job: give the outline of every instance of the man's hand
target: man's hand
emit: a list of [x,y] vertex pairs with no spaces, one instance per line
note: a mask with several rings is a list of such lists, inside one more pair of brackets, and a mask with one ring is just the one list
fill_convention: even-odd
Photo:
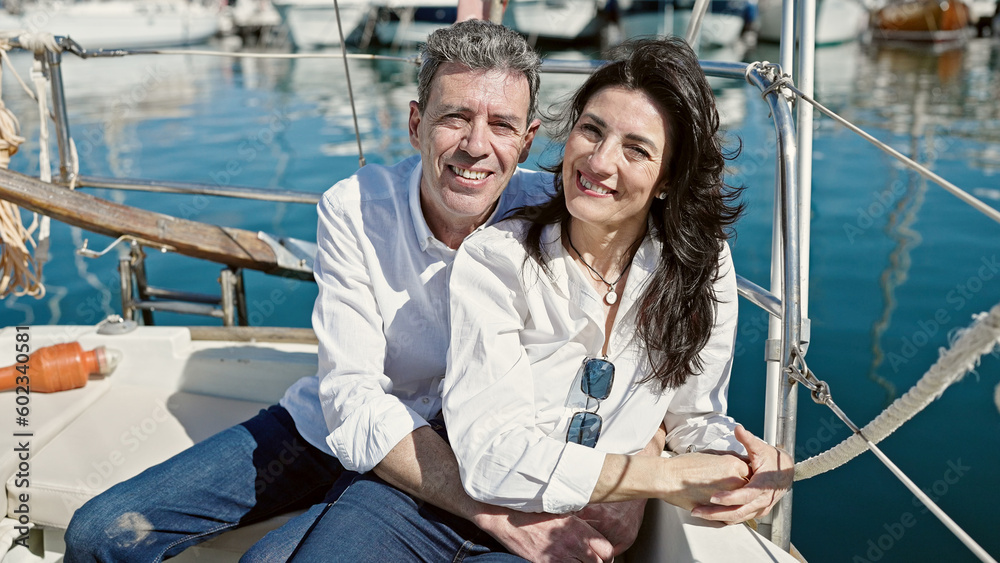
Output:
[[591,526],[611,543],[614,557],[621,554],[634,543],[643,519],[646,500],[627,501],[615,503],[597,503],[589,505],[575,515]]
[[537,563],[568,561],[599,562],[612,560],[613,544],[591,526],[574,515],[554,515],[543,513],[526,513],[478,502],[468,496],[462,488],[457,462],[449,445],[430,427],[421,427],[400,441],[373,470],[378,476],[396,488],[450,512],[472,521],[516,555]]
[[615,554],[611,543],[590,525],[576,516],[541,513],[525,513],[498,507],[488,507],[486,511],[474,517],[474,522],[482,529],[487,532],[513,553],[534,563],[555,563],[569,561],[594,562],[610,562]]
[[794,467],[791,456],[757,438],[741,426],[737,426],[735,437],[745,446],[748,452],[748,464],[751,470],[751,478],[745,485],[737,489],[718,493],[712,496],[710,504],[695,508],[692,512],[693,516],[705,519],[719,521],[731,524],[741,522],[768,514],[774,506],[790,487],[794,476]]

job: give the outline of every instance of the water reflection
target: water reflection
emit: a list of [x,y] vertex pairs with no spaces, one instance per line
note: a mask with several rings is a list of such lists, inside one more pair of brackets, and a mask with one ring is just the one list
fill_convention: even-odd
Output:
[[[832,223],[837,234],[848,232],[846,247],[843,238],[814,238],[813,261],[818,264],[811,283],[818,301],[836,296],[822,293],[831,281],[821,279],[824,261],[832,262],[836,281],[847,281],[854,289],[841,296],[858,304],[856,314],[870,315],[868,378],[884,390],[888,401],[897,395],[893,377],[920,375],[922,368],[908,365],[915,374],[898,371],[913,355],[901,359],[901,333],[918,320],[933,317],[925,308],[939,297],[942,301],[955,284],[951,277],[959,266],[959,252],[931,255],[933,277],[928,279],[928,255],[971,236],[956,219],[973,213],[916,174],[856,139],[828,118],[817,115],[816,154],[819,173],[813,177],[814,229]],[[996,206],[1000,199],[996,181],[987,179],[1000,171],[1000,90],[999,42],[979,39],[960,49],[942,51],[856,43],[817,49],[816,99],[897,149]],[[850,293],[863,293],[875,286],[878,290],[879,306],[868,310]],[[747,56],[754,60],[775,60],[779,54],[774,46],[763,46]],[[991,244],[981,240],[970,245],[970,253],[991,251]],[[813,320],[843,326],[835,306],[827,305],[836,316]],[[930,197],[944,199],[944,205],[924,207]],[[930,240],[934,249],[920,249],[924,240]],[[873,264],[882,264],[880,273],[870,271]],[[872,236],[877,229],[885,236]],[[912,295],[923,293],[916,302]],[[868,255],[861,259],[858,250]]]
[[[225,59],[187,55],[86,60],[67,56],[63,67],[67,102],[84,174],[212,182],[320,191],[357,166],[358,148],[343,64],[341,59]],[[974,168],[993,173],[1000,169],[1000,85],[997,42],[973,41],[963,50],[936,53],[854,42],[817,49],[816,97],[863,127],[909,140],[920,135],[913,130],[916,96],[922,96],[923,128],[935,137],[919,141],[932,157],[943,150],[962,151],[958,157]],[[407,131],[408,102],[415,97],[415,66],[407,61],[349,60],[360,136],[369,162],[393,162],[412,154]],[[712,79],[724,129],[739,130],[748,124],[748,113],[764,109],[756,94],[739,81]],[[5,101],[20,117],[28,145],[12,165],[23,171],[37,170],[37,110],[5,72]],[[542,109],[566,98],[585,78],[579,75],[544,74],[539,98]],[[260,215],[241,216],[240,205],[211,208],[215,219],[246,227],[261,223]],[[586,50],[563,49],[544,53],[548,58],[585,59],[596,55]],[[746,55],[746,60],[777,60],[776,46],[762,45]],[[286,219],[287,208],[275,205],[263,224],[275,227]],[[105,195],[134,204],[144,201],[141,197],[116,192]],[[30,56],[14,56],[23,75],[30,66]],[[816,193],[837,181],[816,177]],[[836,126],[819,116],[817,126],[822,132]],[[979,189],[988,199],[995,187],[984,186]],[[241,169],[239,174],[224,173],[231,165]],[[208,220],[209,209],[192,219]],[[771,181],[749,178],[748,183],[762,184]],[[536,143],[535,151],[543,151],[546,143]],[[391,54],[411,57],[412,50]]]
[[[92,143],[83,165],[87,172],[291,188],[319,192],[357,168],[357,151],[342,62],[337,59],[271,60],[214,59],[186,56],[80,61],[66,57],[66,91],[77,144]],[[970,233],[979,227],[955,200],[901,168],[823,117],[817,117],[817,172],[814,181],[812,312],[814,316],[810,366],[831,379],[840,405],[863,420],[883,399],[863,375],[898,384],[927,367],[914,360],[905,373],[886,372],[908,325],[931,317],[951,289],[996,250],[996,230]],[[996,175],[1000,170],[1000,41],[971,41],[963,51],[935,52],[853,43],[817,50],[816,98],[885,140],[995,205],[1000,205]],[[822,553],[829,560],[848,561],[909,505],[886,507],[880,481],[860,472],[858,461],[824,480],[821,489],[798,488],[794,542],[807,554]],[[44,301],[8,298],[0,306],[0,325],[47,323],[93,323],[118,305],[114,256],[101,262],[79,261],[71,252],[79,243],[78,233],[53,225],[53,260],[45,271],[50,292]],[[393,162],[412,153],[406,129],[407,103],[415,97],[415,68],[408,63],[351,60],[350,67],[363,142],[369,161]],[[277,206],[187,198],[183,201],[129,194],[128,201],[194,219],[285,233],[302,238],[312,236],[316,217],[309,206]],[[758,93],[737,81],[713,81],[724,122],[748,140],[743,157],[763,163],[754,173],[744,166],[742,184],[767,187],[773,178],[772,154],[767,143],[774,132]],[[996,467],[996,435],[947,435],[955,417],[926,412],[918,444],[949,442],[970,466]],[[168,255],[156,258],[154,281],[178,289],[217,293],[218,267]],[[739,269],[766,274],[770,229],[767,197],[740,222]],[[267,319],[266,325],[306,326],[312,298],[308,284],[289,286],[259,275],[250,285],[264,296],[275,287],[289,293],[289,304]],[[919,534],[908,534],[892,554],[896,560],[951,560],[953,546],[926,523]],[[960,516],[989,488],[990,471],[982,471],[949,492],[948,501]],[[27,137],[37,139],[37,111],[5,73],[5,102],[16,110]],[[858,207],[873,204],[878,193],[890,193],[885,212],[852,241],[845,240],[843,225],[855,223]],[[542,105],[547,106],[574,89],[584,77],[548,74],[542,78]],[[855,490],[861,482],[869,487],[848,510],[828,511],[836,490]],[[997,293],[989,284],[961,313],[948,309],[958,325]],[[985,531],[992,521],[986,511],[967,515],[972,534],[998,545]],[[810,523],[840,517],[835,540],[809,534]],[[897,448],[904,466],[924,468],[927,448]],[[777,60],[777,51],[763,47],[747,55],[748,60]],[[560,58],[587,58],[586,50],[565,50],[546,54]],[[982,388],[950,391],[946,401],[964,392],[986,401]],[[33,150],[24,150],[13,162],[27,171]],[[757,255],[744,243],[764,240]],[[925,474],[922,483],[933,484],[941,475]],[[202,321],[176,316],[174,324]],[[930,357],[936,344],[922,350]]]
[[[882,314],[872,326],[872,361],[868,377],[886,391],[885,405],[890,404],[897,396],[895,384],[879,372],[885,358],[883,336],[891,325],[893,314],[898,304],[896,290],[907,281],[912,263],[911,252],[922,242],[922,236],[914,225],[925,200],[928,187],[927,180],[910,169],[897,169],[890,177],[891,184],[884,194],[896,194],[898,186],[906,186],[902,196],[892,205],[884,231],[894,245],[888,257],[888,262],[879,279],[883,302]],[[914,99],[909,156],[927,167],[933,167],[934,149],[934,130],[926,128],[927,123],[925,117],[928,94],[922,91]],[[894,364],[895,358],[890,358],[890,364]],[[921,144],[926,149],[921,152]]]
[[860,60],[861,64],[856,83],[855,105],[861,108],[873,110],[878,121],[891,123],[891,132],[905,135],[913,118],[913,106],[916,96],[928,95],[925,116],[929,127],[935,127],[944,135],[973,139],[983,143],[984,152],[971,163],[995,172],[1000,162],[995,158],[996,144],[1000,142],[1000,105],[997,101],[1000,90],[1000,66],[997,62],[999,46],[994,40],[972,40],[965,48],[938,52],[927,49],[903,48],[896,46],[871,46]]
[[[1000,42],[988,38],[972,40],[962,47],[944,50],[916,45],[848,43],[818,48],[816,54],[815,89],[817,100],[834,110],[844,108],[845,116],[863,127],[884,128],[888,123],[891,134],[907,135],[912,122],[915,97],[927,93],[926,114],[930,126],[942,128],[941,133],[983,141],[982,154],[972,155],[973,163],[995,173],[1000,165],[996,157],[996,144],[1000,142],[1000,56]],[[777,46],[763,44],[747,56],[749,60],[778,60]]]

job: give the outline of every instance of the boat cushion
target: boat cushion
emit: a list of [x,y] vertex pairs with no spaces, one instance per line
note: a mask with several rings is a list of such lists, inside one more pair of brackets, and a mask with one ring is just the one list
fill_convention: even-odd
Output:
[[[6,494],[0,495],[0,515],[10,514],[17,506],[9,506],[23,490],[14,487],[19,468],[21,451],[27,446],[29,477],[33,477],[39,468],[35,458],[42,448],[86,409],[107,392],[111,386],[107,380],[89,382],[85,387],[51,394],[30,394],[29,414],[28,419],[31,426],[0,434],[0,475],[7,479]],[[13,413],[15,404],[15,393],[7,392],[1,395],[0,405],[5,413]],[[15,436],[14,433],[25,433],[31,436]],[[9,399],[10,407],[5,404]]]
[[[67,427],[39,450],[32,452],[30,486],[26,489],[15,487],[16,474],[7,479],[6,488],[10,497],[27,491],[30,496],[31,520],[39,525],[66,528],[74,511],[95,495],[165,460],[199,441],[255,415],[269,404],[208,396],[186,392],[117,384],[99,397]],[[9,498],[7,514],[12,515],[14,498]]]

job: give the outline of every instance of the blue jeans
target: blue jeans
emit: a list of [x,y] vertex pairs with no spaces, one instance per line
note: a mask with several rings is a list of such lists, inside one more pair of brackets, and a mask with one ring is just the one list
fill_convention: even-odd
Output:
[[524,562],[525,560],[510,554],[495,540],[472,523],[429,504],[423,503],[389,485],[372,474],[360,475],[347,472],[327,497],[329,502],[313,521],[313,527],[301,541],[289,560],[293,563],[340,561],[358,563],[379,563],[390,562],[459,563]]
[[[93,498],[75,513],[66,532],[66,563],[101,561],[151,562],[176,555],[185,549],[228,530],[322,502],[331,487],[344,470],[337,459],[315,448],[300,436],[289,413],[281,406],[272,406],[248,421],[219,433]],[[285,560],[297,544],[273,545],[274,561]],[[287,524],[303,526],[309,525],[297,518]]]
[[[273,406],[248,421],[224,431],[116,486],[89,501],[75,513],[66,533],[66,563],[102,561],[158,562],[226,531],[297,509],[309,509],[259,540],[242,558],[242,562],[311,561],[466,561],[480,563],[523,560],[506,553],[498,543],[468,521],[420,502],[385,483],[372,474],[360,475],[345,470],[336,459],[313,447],[299,435],[289,414],[281,406]],[[432,425],[444,436],[443,425],[433,420]]]

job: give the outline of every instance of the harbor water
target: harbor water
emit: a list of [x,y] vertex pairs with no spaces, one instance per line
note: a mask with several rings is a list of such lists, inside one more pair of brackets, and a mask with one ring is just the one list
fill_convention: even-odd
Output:
[[[1000,226],[918,176],[855,135],[816,114],[808,309],[812,329],[807,360],[816,375],[830,384],[835,402],[861,426],[917,382],[957,330],[1000,301]],[[266,60],[174,55],[85,60],[66,55],[63,67],[68,110],[82,174],[321,192],[359,167],[358,149],[341,59]],[[816,97],[824,104],[991,205],[1000,206],[1000,40],[974,39],[963,49],[939,52],[854,43],[818,49]],[[1000,556],[995,515],[1000,499],[1000,365],[999,354],[985,357],[980,366],[880,445],[887,455],[996,558]],[[868,452],[834,471],[795,484],[792,541],[810,562],[973,561],[973,556]],[[732,244],[738,273],[768,287],[774,174],[774,130],[759,92],[743,82],[713,79],[730,148],[742,143],[742,154],[731,163],[729,182],[745,185],[746,212]],[[74,253],[82,245],[101,251],[113,240],[53,221],[43,299],[10,296],[0,302],[0,325],[93,324],[121,310],[117,266],[122,246],[92,260]],[[389,164],[413,153],[407,134],[408,101],[415,97],[415,67],[407,62],[354,60],[349,65],[366,161]],[[87,189],[96,196],[188,219],[313,241],[317,214],[312,205]],[[765,314],[743,302],[730,397],[730,412],[759,436],[763,425]],[[316,285],[247,272],[248,317],[252,325],[307,327]],[[218,293],[219,265],[147,249],[146,267],[150,285],[203,293]],[[815,405],[803,391],[799,400],[796,460],[814,455],[848,438],[849,432],[826,407]],[[38,175],[38,111],[5,68],[2,99],[18,116],[27,142],[11,162],[11,169]],[[543,105],[557,101],[583,80],[576,75],[543,75]],[[559,148],[537,140],[527,167],[552,162]],[[156,313],[157,324],[219,324],[216,319]],[[777,48],[764,45],[741,56],[742,60],[778,60]],[[16,69],[27,78],[32,58],[14,54]],[[552,58],[589,58],[593,52],[547,52]]]

